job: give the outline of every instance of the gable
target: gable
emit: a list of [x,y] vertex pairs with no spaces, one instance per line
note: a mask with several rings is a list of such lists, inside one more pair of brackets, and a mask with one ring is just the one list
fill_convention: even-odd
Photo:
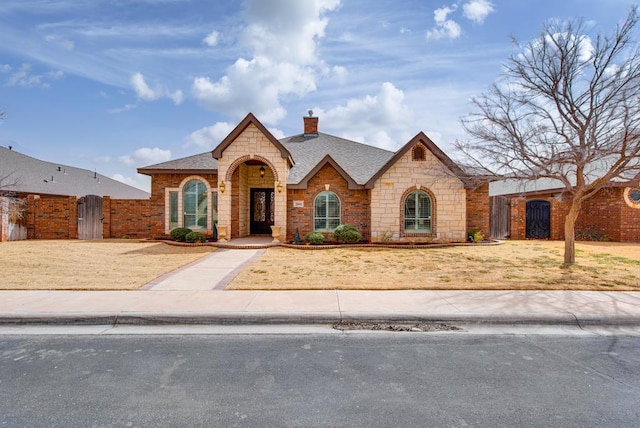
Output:
[[373,188],[377,180],[381,177],[391,168],[399,162],[405,156],[413,156],[417,154],[425,160],[427,159],[429,154],[436,158],[449,173],[464,182],[467,176],[462,169],[452,160],[431,140],[422,132],[420,132],[395,153],[393,157],[366,183],[365,188]]
[[329,165],[348,183],[348,189],[360,189],[364,187],[358,184],[330,155],[326,155],[322,160],[315,165],[300,182],[293,184],[288,184],[287,188],[294,189],[306,189],[310,180],[323,168],[327,165]]
[[251,126],[254,126],[266,139],[270,143],[280,152],[281,157],[289,159],[291,164],[294,164],[290,153],[264,126],[252,113],[249,113],[217,147],[213,149],[212,153],[213,159],[220,159],[223,155],[224,151],[232,145],[241,134]]

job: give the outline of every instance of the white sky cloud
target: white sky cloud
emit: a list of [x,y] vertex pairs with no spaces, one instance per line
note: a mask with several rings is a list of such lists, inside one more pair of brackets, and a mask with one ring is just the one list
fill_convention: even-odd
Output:
[[482,24],[488,15],[494,11],[493,5],[490,1],[486,0],[473,0],[463,5],[463,16],[466,18],[478,23]]
[[286,116],[286,111],[280,101],[282,97],[290,95],[301,97],[311,91],[315,90],[315,71],[309,68],[286,62],[276,63],[264,56],[258,56],[249,61],[241,58],[227,69],[227,74],[216,82],[212,82],[208,77],[200,77],[195,79],[192,86],[193,96],[206,106],[214,110],[223,111],[236,119],[242,119],[250,110],[266,123],[275,124]]
[[319,108],[313,109],[321,121],[320,128],[325,127],[347,138],[379,147],[394,150],[407,141],[411,132],[411,125],[414,120],[414,112],[404,101],[404,92],[388,81],[381,85],[377,94],[348,100],[347,105],[341,105],[326,111]]
[[237,124],[226,122],[218,122],[211,126],[205,127],[195,131],[185,138],[185,143],[183,147],[197,146],[208,149],[213,149],[218,144],[234,129]]
[[65,75],[61,70],[54,70],[40,74],[32,72],[32,64],[22,64],[18,70],[14,71],[10,66],[6,65],[2,67],[1,71],[5,73],[10,73],[9,76],[5,82],[5,86],[16,86],[28,88],[33,87],[49,88],[51,86],[49,82],[63,78]]
[[324,36],[328,18],[324,15],[340,6],[340,0],[315,0],[311,2],[302,2],[298,0],[248,0],[245,4],[245,15],[247,24],[240,38],[243,44],[252,51],[251,59],[239,58],[226,69],[226,74],[215,81],[206,75],[193,79],[192,90],[193,96],[208,108],[229,114],[236,119],[242,118],[247,112],[251,111],[267,124],[276,124],[288,114],[282,104],[282,98],[294,96],[300,98],[315,90],[317,76],[324,66],[317,56],[317,42]]
[[141,148],[136,150],[133,154],[129,155],[120,156],[118,161],[128,166],[144,166],[164,162],[171,159],[171,150],[164,150],[156,147],[154,148]]
[[174,92],[170,92],[160,86],[156,86],[155,88],[151,88],[146,82],[144,76],[138,72],[131,76],[130,82],[138,98],[139,98],[145,101],[154,101],[164,97],[171,99],[177,105],[182,103],[184,98],[182,91],[178,90]]
[[127,177],[122,174],[118,173],[111,176],[112,179],[116,180],[131,186],[138,188],[142,190],[149,191],[150,185],[151,177],[141,174],[137,174],[133,177]]
[[203,40],[204,44],[210,47],[212,47],[216,46],[219,40],[219,32],[215,31],[213,31],[207,35]]
[[456,11],[458,6],[454,4],[450,7],[444,6],[435,10],[434,11],[434,20],[436,25],[434,29],[427,31],[427,39],[439,40],[443,38],[454,39],[459,38],[462,32],[460,25],[456,22],[448,18],[448,15]]

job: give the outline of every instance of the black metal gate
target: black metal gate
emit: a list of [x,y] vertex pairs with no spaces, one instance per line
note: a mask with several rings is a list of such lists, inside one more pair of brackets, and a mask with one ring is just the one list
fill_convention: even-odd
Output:
[[78,238],[83,240],[98,239],[102,239],[103,235],[102,197],[95,195],[88,195],[78,199]]
[[510,237],[510,202],[509,198],[502,196],[494,196],[490,198],[490,238],[503,239]]
[[543,200],[531,200],[526,202],[526,238],[537,239],[548,239],[550,236],[550,202]]

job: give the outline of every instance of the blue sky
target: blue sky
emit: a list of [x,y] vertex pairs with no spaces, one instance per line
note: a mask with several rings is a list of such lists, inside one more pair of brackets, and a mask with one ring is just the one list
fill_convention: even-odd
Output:
[[136,174],[136,168],[210,150],[251,110],[278,138],[302,132],[302,118],[310,108],[318,115],[320,131],[395,151],[421,130],[448,153],[454,140],[465,137],[459,119],[471,111],[470,98],[483,92],[499,77],[502,65],[515,50],[510,38],[511,34],[524,43],[536,37],[547,20],[583,17],[596,31],[611,32],[637,0],[473,0],[447,1],[415,0],[53,0],[4,0],[0,1],[0,107],[7,117],[0,124],[0,144],[43,160],[90,169],[147,190],[150,179]]

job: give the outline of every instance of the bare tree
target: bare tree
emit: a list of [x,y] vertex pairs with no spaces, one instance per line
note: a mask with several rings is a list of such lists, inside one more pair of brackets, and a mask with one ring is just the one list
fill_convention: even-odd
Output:
[[581,20],[554,21],[545,25],[539,38],[520,47],[520,53],[510,56],[505,67],[502,80],[492,86],[489,92],[471,100],[477,111],[463,120],[463,125],[472,138],[468,141],[457,142],[457,146],[475,166],[483,168],[487,174],[521,180],[553,179],[560,183],[570,197],[571,205],[565,220],[564,264],[575,264],[575,225],[583,202],[614,181],[633,180],[640,172],[640,52],[635,31],[639,19],[635,6],[612,34],[589,36],[590,27]]

